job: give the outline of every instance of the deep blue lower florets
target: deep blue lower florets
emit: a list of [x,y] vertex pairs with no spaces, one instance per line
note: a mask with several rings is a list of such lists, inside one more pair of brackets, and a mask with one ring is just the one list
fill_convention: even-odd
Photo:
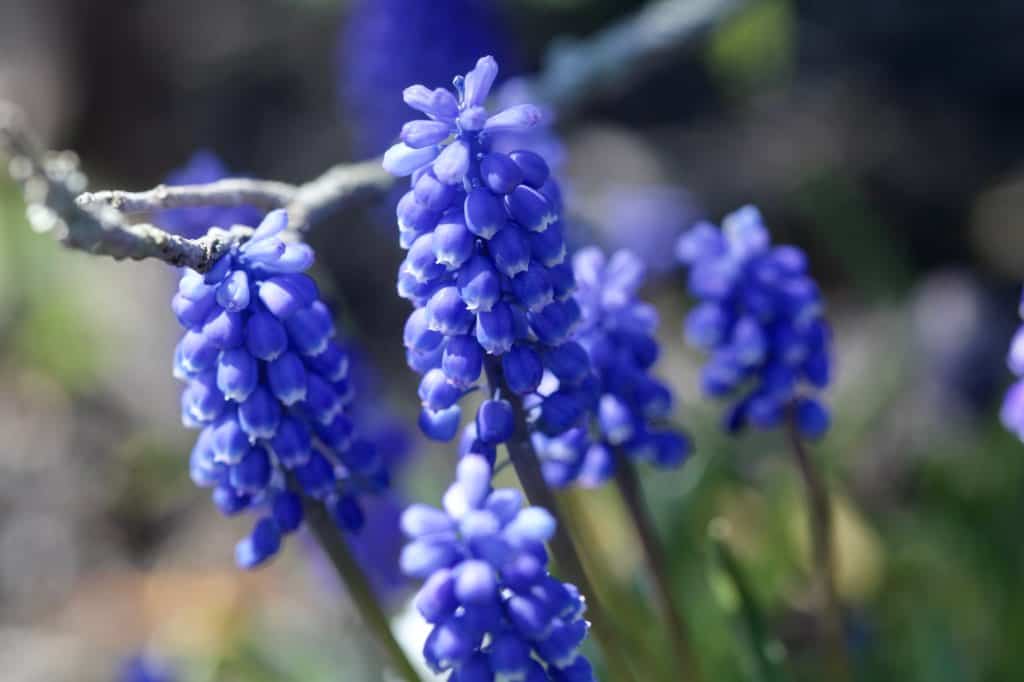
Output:
[[324,503],[340,528],[355,531],[362,525],[362,513],[355,495],[388,486],[388,471],[370,443],[356,439],[348,408],[353,396],[347,380],[349,357],[334,341],[334,324],[313,280],[303,273],[314,257],[306,244],[287,242],[280,237],[288,219],[282,210],[269,213],[250,240],[226,253],[206,275],[185,270],[171,306],[186,331],[175,352],[175,377],[187,383],[182,395],[182,419],[187,426],[201,430],[191,456],[190,472],[197,485],[213,488],[213,503],[227,516],[251,509],[261,512],[251,535],[236,546],[236,562],[247,569],[265,562],[279,550],[283,536],[299,528],[303,518],[303,496]]
[[701,376],[704,393],[719,398],[741,395],[728,413],[725,424],[731,432],[750,424],[766,429],[779,425],[790,410],[802,434],[809,437],[823,436],[829,425],[828,411],[815,395],[830,383],[830,332],[823,315],[823,305],[818,287],[808,273],[806,255],[794,246],[772,246],[769,234],[757,209],[749,205],[725,217],[721,230],[708,223],[700,223],[681,237],[676,248],[679,260],[689,268],[689,290],[700,302],[685,319],[684,332],[689,343],[711,354]]

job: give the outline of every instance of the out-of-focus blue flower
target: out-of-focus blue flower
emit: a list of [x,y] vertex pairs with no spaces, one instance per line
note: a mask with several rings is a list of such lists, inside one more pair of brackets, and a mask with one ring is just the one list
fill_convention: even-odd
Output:
[[359,533],[349,538],[349,547],[370,582],[375,594],[384,604],[393,603],[409,586],[409,582],[400,570],[398,561],[403,543],[400,527],[400,518],[405,505],[394,491],[388,491],[383,494],[364,498],[361,503],[365,514],[365,524]]
[[[201,237],[213,226],[228,228],[234,225],[255,225],[262,219],[264,212],[254,207],[244,206],[211,206],[168,209],[160,211],[156,217],[157,223],[166,230],[191,238]],[[215,154],[208,150],[199,150],[193,154],[185,166],[172,172],[166,179],[166,184],[174,186],[179,185],[204,184],[231,177],[227,168]]]
[[757,209],[749,205],[725,217],[721,230],[709,223],[701,223],[682,235],[677,244],[677,257],[689,270],[689,291],[700,303],[689,313],[683,326],[687,342],[711,355],[702,372],[702,391],[715,398],[737,397],[724,421],[727,429],[734,432],[749,424],[768,429],[780,424],[791,407],[799,429],[806,437],[821,437],[830,423],[827,408],[818,400],[817,393],[830,382],[830,330],[823,316],[823,304],[818,286],[808,273],[806,255],[793,246],[772,246],[770,236]]
[[[1024,325],[1016,333],[1013,338],[1007,360],[1010,370],[1019,379],[1008,391],[1001,410],[1001,419],[1006,428],[1015,433],[1024,441]],[[1020,315],[1024,318],[1024,297],[1022,297],[1020,308]]]
[[672,394],[667,386],[649,375],[660,351],[655,337],[659,317],[653,306],[637,299],[645,274],[645,265],[634,253],[625,250],[616,252],[609,260],[597,247],[587,247],[574,254],[573,265],[577,287],[575,297],[582,311],[582,321],[575,337],[577,344],[566,344],[558,355],[549,359],[551,376],[541,392],[554,389],[562,378],[585,377],[592,367],[598,381],[597,399],[588,408],[590,428],[575,428],[553,437],[538,433],[533,436],[535,448],[541,456],[543,469],[549,484],[559,486],[573,482],[586,486],[600,485],[614,472],[614,451],[664,467],[678,466],[693,449],[685,436],[663,425],[672,410]]
[[[250,240],[223,255],[207,274],[184,270],[171,306],[186,332],[175,350],[174,373],[186,385],[181,401],[184,425],[201,430],[191,456],[190,472],[197,485],[213,488],[213,499],[220,511],[229,516],[251,508],[262,512],[250,536],[236,546],[236,562],[247,569],[261,564],[277,553],[284,535],[298,529],[304,516],[302,494],[325,505],[340,528],[355,532],[364,522],[356,494],[380,490],[388,486],[389,472],[371,442],[357,437],[348,409],[354,395],[348,380],[349,357],[334,340],[334,324],[313,280],[304,273],[314,259],[310,246],[282,239],[288,218],[283,211],[273,211],[264,219]],[[289,477],[302,489],[290,489]]]
[[165,663],[147,654],[137,654],[125,659],[119,667],[116,678],[117,682],[174,682],[178,679],[171,667]]
[[949,426],[954,426],[959,416],[988,418],[993,401],[1000,399],[1005,381],[1005,365],[1004,350],[1007,336],[1011,333],[1014,323],[1001,302],[970,273],[954,270],[940,270],[925,277],[915,288],[911,298],[909,310],[913,335],[912,342],[919,357],[915,359],[921,375],[915,383],[914,391],[920,398],[939,402],[932,411]]
[[[417,436],[409,425],[391,410],[383,390],[375,367],[365,350],[351,341],[342,347],[350,359],[349,382],[359,399],[350,405],[350,415],[368,441],[374,443],[377,456],[392,477],[399,478],[402,468],[416,455],[415,440]],[[371,583],[378,598],[389,604],[402,596],[410,583],[400,570],[398,560],[403,543],[399,522],[405,502],[395,486],[382,494],[363,498],[362,503],[365,514],[365,525],[361,532],[348,538],[349,546]]]
[[[530,129],[540,121],[540,111],[527,103],[489,115],[483,105],[499,72],[494,58],[484,56],[470,73],[456,79],[456,93],[415,84],[404,91],[405,102],[428,117],[403,125],[400,142],[384,153],[384,167],[396,175],[412,177],[412,188],[397,205],[400,243],[408,252],[398,274],[398,293],[415,305],[403,332],[410,366],[423,375],[418,393],[424,406],[419,423],[424,433],[435,440],[452,440],[462,420],[458,400],[476,386],[487,355],[499,359],[504,382],[515,394],[534,394],[550,361],[562,354],[581,313],[571,294],[574,284],[563,235],[560,194],[545,160],[533,152],[496,153],[490,147],[496,135]],[[558,390],[538,403],[531,416],[534,427],[548,434],[560,434],[580,421],[591,398],[585,374],[563,379]],[[510,402],[496,394],[482,404],[475,420],[472,453],[487,454],[511,436],[515,421]]]
[[415,599],[416,607],[433,628],[424,646],[425,659],[435,672],[454,671],[451,680],[594,680],[588,661],[577,653],[590,627],[583,617],[586,602],[575,587],[552,578],[547,569],[548,558],[544,545],[554,533],[555,521],[547,511],[536,507],[523,507],[521,495],[516,489],[491,489],[492,468],[483,457],[471,454],[460,459],[456,480],[443,497],[443,509],[413,504],[402,516],[403,530],[411,540],[402,553],[402,567],[410,576],[426,580]]
[[693,198],[681,188],[668,185],[639,185],[613,184],[598,197],[594,197],[593,220],[589,221],[594,228],[593,239],[606,247],[609,252],[627,249],[636,254],[652,273],[663,273],[675,266],[674,245],[680,233],[694,225],[699,215]]
[[398,94],[410,83],[424,83],[430,88],[450,86],[452,74],[470,68],[480,54],[495,54],[510,74],[515,60],[506,22],[495,2],[485,0],[358,0],[353,5],[343,29],[337,57],[340,98],[343,112],[355,125],[357,132],[354,138],[358,151],[366,156],[375,155],[395,139],[396,133],[407,118],[407,110]]

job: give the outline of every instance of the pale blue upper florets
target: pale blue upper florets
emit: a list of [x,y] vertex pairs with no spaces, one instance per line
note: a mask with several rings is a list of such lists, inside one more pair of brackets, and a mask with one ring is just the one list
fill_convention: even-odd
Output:
[[184,270],[171,306],[186,332],[175,350],[174,376],[187,384],[181,398],[184,425],[201,430],[191,456],[190,472],[197,485],[213,488],[213,500],[222,512],[230,515],[249,509],[263,510],[251,535],[236,546],[236,562],[247,568],[259,565],[278,552],[283,534],[296,530],[303,520],[303,495],[324,503],[341,529],[356,530],[362,525],[362,513],[355,494],[386,487],[389,473],[369,442],[356,439],[348,408],[353,396],[347,380],[349,357],[334,340],[334,324],[313,280],[303,273],[314,260],[310,246],[281,239],[288,221],[284,210],[270,213],[247,242],[233,247],[205,274]]
[[719,398],[739,395],[724,423],[731,432],[750,424],[766,429],[780,425],[790,409],[802,434],[809,437],[823,436],[829,425],[828,411],[815,395],[830,383],[830,330],[823,316],[823,304],[818,286],[808,272],[806,255],[793,246],[772,246],[770,236],[757,209],[749,205],[725,217],[721,230],[708,223],[700,223],[682,236],[677,245],[677,257],[689,270],[689,290],[701,303],[689,313],[683,328],[688,343],[711,354],[701,376],[704,393]]
[[[498,73],[494,59],[484,56],[470,73],[455,80],[456,93],[414,85],[404,91],[405,102],[428,117],[405,124],[399,142],[384,155],[384,168],[399,176],[412,176],[412,189],[400,199],[397,210],[401,246],[409,251],[398,273],[398,293],[416,306],[405,327],[404,339],[410,366],[423,375],[419,393],[423,404],[420,425],[428,437],[449,441],[458,431],[461,415],[457,400],[476,385],[488,355],[501,358],[501,371],[508,389],[522,396],[537,391],[551,355],[561,352],[581,314],[573,295],[573,275],[566,258],[559,191],[543,158],[530,151],[495,153],[490,148],[495,134],[529,129],[540,121],[541,112],[531,104],[518,105],[489,116],[483,105]],[[479,412],[470,439],[477,441],[476,453],[491,454],[494,445],[510,438],[515,427],[510,403],[492,395]],[[566,381],[555,399],[543,401],[534,415],[538,429],[559,434],[583,416],[583,400],[573,383]]]

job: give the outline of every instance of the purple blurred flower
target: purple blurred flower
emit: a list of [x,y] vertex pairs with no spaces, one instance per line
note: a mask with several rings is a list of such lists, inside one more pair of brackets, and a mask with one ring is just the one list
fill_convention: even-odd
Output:
[[666,272],[676,265],[674,246],[679,234],[694,224],[699,217],[699,212],[691,195],[681,188],[668,185],[635,185],[615,184],[597,196],[587,212],[595,217],[589,222],[593,228],[591,236],[610,251],[628,249],[637,255],[652,272]]
[[514,73],[516,62],[507,27],[495,2],[487,0],[356,0],[342,31],[337,57],[339,92],[343,113],[357,126],[354,141],[357,152],[367,156],[374,155],[395,140],[397,132],[408,118],[408,110],[401,97],[402,90],[410,83],[422,83],[431,88],[451,86],[451,73],[462,73],[470,69],[481,54],[493,54],[505,67],[506,73]]
[[172,669],[165,663],[147,654],[136,654],[127,658],[121,663],[116,678],[117,682],[175,682],[177,678]]

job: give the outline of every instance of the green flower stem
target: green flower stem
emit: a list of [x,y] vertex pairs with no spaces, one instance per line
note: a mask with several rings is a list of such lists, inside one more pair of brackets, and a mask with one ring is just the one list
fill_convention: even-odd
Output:
[[738,612],[738,618],[743,627],[744,635],[752,661],[756,670],[756,682],[789,682],[789,677],[778,662],[779,656],[771,657],[771,650],[780,651],[781,644],[771,638],[760,608],[739,563],[728,542],[728,523],[723,519],[715,519],[709,526],[708,533],[716,563],[729,583],[736,598],[735,608]]
[[672,582],[668,570],[668,557],[660,540],[645,499],[639,478],[632,460],[623,454],[620,448],[615,448],[615,481],[628,510],[645,555],[645,559],[654,582],[658,602],[669,627],[669,636],[677,666],[678,679],[696,682],[701,679],[700,669],[690,641],[686,625],[679,613]]
[[516,424],[514,435],[507,444],[509,456],[521,484],[531,504],[545,508],[556,520],[556,532],[549,544],[556,563],[567,579],[578,587],[587,600],[587,618],[604,653],[604,661],[614,682],[639,682],[628,665],[625,650],[621,645],[582,564],[559,507],[559,503],[544,479],[537,456],[530,441],[529,431],[522,402],[505,385],[500,364],[492,357],[487,357],[485,368],[490,392],[501,389],[502,394],[513,402]]
[[407,682],[421,682],[421,678],[394,637],[388,619],[384,613],[362,569],[354,559],[342,533],[335,525],[322,504],[306,501],[304,508],[306,524],[323,549],[344,584],[366,627],[386,655],[390,666],[399,677]]
[[808,509],[813,554],[815,589],[818,596],[829,681],[845,682],[851,679],[849,658],[843,633],[842,616],[835,576],[835,563],[832,542],[832,510],[827,485],[824,479],[807,450],[801,437],[797,423],[795,407],[791,405],[788,411],[787,428],[792,451],[804,485]]

